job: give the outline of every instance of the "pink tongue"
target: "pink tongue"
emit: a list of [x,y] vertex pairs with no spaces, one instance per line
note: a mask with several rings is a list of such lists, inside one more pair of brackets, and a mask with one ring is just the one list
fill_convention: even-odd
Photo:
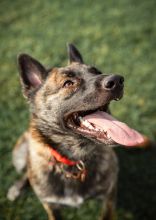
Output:
[[105,112],[99,111],[95,112],[95,113],[85,116],[84,119],[93,124],[98,128],[98,127],[104,129],[102,130],[107,131],[107,133],[116,143],[127,146],[133,146],[141,144],[144,142],[144,137],[138,132],[128,127],[125,123],[121,122],[114,118],[112,116]]

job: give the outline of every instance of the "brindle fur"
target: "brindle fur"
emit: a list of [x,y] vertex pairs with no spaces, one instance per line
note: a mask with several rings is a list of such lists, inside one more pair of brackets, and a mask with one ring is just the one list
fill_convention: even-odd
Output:
[[[85,200],[92,198],[97,198],[103,201],[103,211],[101,215],[101,220],[112,220],[114,215],[118,166],[117,159],[112,149],[109,145],[111,143],[101,143],[84,135],[79,134],[67,128],[63,118],[73,112],[95,109],[106,104],[119,95],[117,90],[115,94],[103,89],[102,83],[107,75],[102,73],[95,68],[84,64],[82,57],[78,51],[73,45],[69,45],[69,55],[70,63],[67,67],[55,68],[47,71],[39,62],[27,55],[23,54],[19,56],[19,67],[22,86],[24,95],[28,100],[30,107],[31,119],[30,126],[27,132],[23,134],[16,146],[13,155],[13,159],[15,167],[18,172],[25,170],[25,177],[21,180],[17,182],[9,189],[8,198],[12,200],[18,197],[28,179],[33,189],[46,210],[50,220],[55,220],[57,216],[55,211],[63,205],[78,206],[82,204]],[[72,160],[82,160],[85,165],[87,171],[87,175],[84,182],[68,178],[56,167],[48,164],[51,157],[50,148],[51,146],[61,154]],[[66,80],[72,80],[75,84],[68,86],[63,86]],[[74,167],[64,165],[64,169],[72,172]]]

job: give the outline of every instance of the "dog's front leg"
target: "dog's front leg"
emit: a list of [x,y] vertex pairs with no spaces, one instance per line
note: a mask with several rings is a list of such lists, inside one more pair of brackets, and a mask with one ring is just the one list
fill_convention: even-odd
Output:
[[48,203],[42,203],[44,208],[47,213],[48,217],[48,220],[62,220],[62,219],[59,209],[54,207],[54,206]]
[[112,191],[109,195],[107,199],[103,202],[101,213],[99,220],[117,220],[116,205],[116,201],[117,189],[116,185],[115,185]]
[[26,185],[28,185],[29,182],[27,177],[27,173],[25,173],[22,177],[22,178],[16,181],[9,189],[7,194],[7,198],[11,201],[13,201],[18,198],[24,189]]
[[114,201],[110,200],[109,200],[103,204],[102,210],[99,220],[117,220],[117,216],[116,214]]

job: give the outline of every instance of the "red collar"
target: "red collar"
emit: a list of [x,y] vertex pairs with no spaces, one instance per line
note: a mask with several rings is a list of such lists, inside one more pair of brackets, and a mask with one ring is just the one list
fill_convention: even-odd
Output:
[[[83,182],[83,180],[84,182],[87,174],[87,171],[83,162],[83,161],[79,160],[81,161],[74,161],[70,160],[67,158],[63,156],[54,149],[52,148],[50,148],[51,153],[53,157],[54,157],[56,161],[66,165],[72,166],[76,166],[77,170],[78,171],[73,173],[68,171],[67,171],[63,169],[61,169],[64,173],[66,178],[78,179],[79,180]],[[49,165],[54,165],[53,162],[49,161]]]
[[54,149],[52,147],[50,150],[52,155],[56,160],[57,161],[62,163],[66,165],[73,166],[79,163],[79,161],[74,161],[70,160],[67,158],[63,156]]

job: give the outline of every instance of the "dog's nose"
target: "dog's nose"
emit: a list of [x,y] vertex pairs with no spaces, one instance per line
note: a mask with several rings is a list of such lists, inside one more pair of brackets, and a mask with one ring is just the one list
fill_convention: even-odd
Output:
[[106,77],[105,76],[103,84],[104,88],[104,89],[109,90],[113,90],[117,88],[122,89],[124,86],[124,77],[123,77],[119,75],[111,75]]

